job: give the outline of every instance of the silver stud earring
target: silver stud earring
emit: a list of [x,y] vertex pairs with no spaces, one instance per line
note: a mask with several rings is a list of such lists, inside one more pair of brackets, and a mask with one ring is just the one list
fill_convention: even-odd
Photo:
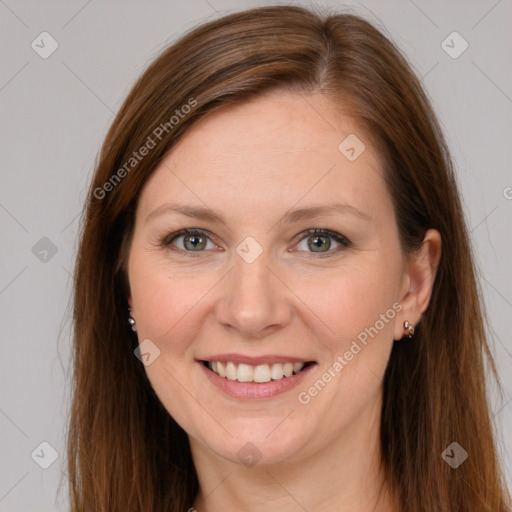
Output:
[[[129,314],[128,322],[131,326],[132,331],[136,332],[137,328],[136,330],[135,320]],[[131,312],[132,310],[131,306],[130,308],[129,306],[128,311]]]

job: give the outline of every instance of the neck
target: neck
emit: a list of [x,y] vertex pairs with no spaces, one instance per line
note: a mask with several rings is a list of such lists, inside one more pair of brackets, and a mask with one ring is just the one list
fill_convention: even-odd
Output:
[[243,510],[249,512],[275,511],[284,512],[295,512],[300,509],[342,512],[393,512],[398,510],[392,501],[390,489],[385,479],[381,465],[380,432],[380,400],[359,417],[355,425],[348,426],[331,442],[307,456],[281,462],[277,464],[248,467],[222,459],[206,449],[195,440],[191,439],[191,447],[199,481],[199,492],[192,507],[198,512],[219,512],[227,510]]

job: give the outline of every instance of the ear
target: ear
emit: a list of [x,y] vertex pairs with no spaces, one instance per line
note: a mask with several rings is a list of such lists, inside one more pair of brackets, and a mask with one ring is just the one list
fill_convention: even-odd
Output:
[[415,325],[419,322],[423,313],[428,307],[441,255],[441,248],[442,242],[440,233],[436,230],[430,228],[425,234],[424,240],[418,250],[409,256],[405,268],[400,294],[400,303],[403,308],[400,313],[400,318],[395,325],[394,340],[400,340],[404,335],[403,323],[407,320],[410,324]]

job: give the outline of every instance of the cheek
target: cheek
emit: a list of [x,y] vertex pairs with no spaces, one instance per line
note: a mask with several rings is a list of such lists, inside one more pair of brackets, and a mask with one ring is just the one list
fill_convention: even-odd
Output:
[[200,314],[202,302],[216,282],[211,272],[195,272],[172,267],[145,255],[134,255],[131,267],[130,284],[136,315],[138,333],[140,341],[148,337],[162,349],[162,355],[171,357],[175,354],[183,352],[190,340],[195,338],[195,332],[199,330],[201,323],[198,318]]
[[[295,293],[317,318],[317,322],[321,330],[319,334],[323,340],[330,340],[332,350],[344,349],[346,344],[358,336],[358,334],[378,322],[378,330],[383,332],[384,336],[388,336],[392,332],[395,312],[392,308],[396,297],[398,273],[391,268],[370,262],[366,265],[360,264],[349,269],[345,268],[342,272],[334,272],[326,276],[320,276],[314,281],[307,281],[296,280],[294,288]],[[385,320],[384,325],[381,325],[381,316],[391,309]]]
[[[318,374],[328,373],[325,378],[327,390],[315,394],[317,389],[312,389],[312,399],[319,410],[331,411],[335,415],[329,419],[337,422],[334,411],[343,410],[343,422],[362,409],[377,393],[388,362],[393,342],[393,335],[396,316],[401,307],[396,303],[398,282],[400,271],[398,265],[394,268],[386,262],[397,260],[369,256],[368,258],[359,260],[357,265],[346,266],[342,272],[332,273],[322,286],[303,286],[297,293],[311,309],[319,320],[315,323],[321,328],[316,334],[320,342],[329,354]],[[323,383],[318,384],[314,379],[306,385],[322,389]],[[333,404],[337,405],[331,410]]]
[[[368,406],[375,403],[388,362],[393,343],[394,324],[397,312],[393,285],[381,273],[379,278],[371,279],[369,274],[361,275],[355,272],[331,282],[328,287],[323,287],[324,293],[311,293],[305,303],[314,305],[312,309],[320,319],[319,325],[323,325],[321,333],[317,333],[320,342],[329,354],[314,377],[305,382],[301,389],[303,393],[298,399],[301,404],[307,403],[305,410],[314,410],[323,423],[336,426],[335,430],[348,426],[359,417]],[[329,436],[329,431],[325,431],[325,436]]]

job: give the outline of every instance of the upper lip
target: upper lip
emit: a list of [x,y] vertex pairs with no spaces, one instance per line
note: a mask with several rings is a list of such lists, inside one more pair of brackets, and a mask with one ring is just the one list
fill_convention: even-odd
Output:
[[263,364],[290,363],[300,363],[315,362],[311,359],[308,359],[283,355],[262,355],[256,357],[233,353],[226,353],[222,354],[218,354],[198,359],[198,361],[205,361],[214,362],[218,361],[225,362],[232,362],[238,364],[246,364],[254,366]]

